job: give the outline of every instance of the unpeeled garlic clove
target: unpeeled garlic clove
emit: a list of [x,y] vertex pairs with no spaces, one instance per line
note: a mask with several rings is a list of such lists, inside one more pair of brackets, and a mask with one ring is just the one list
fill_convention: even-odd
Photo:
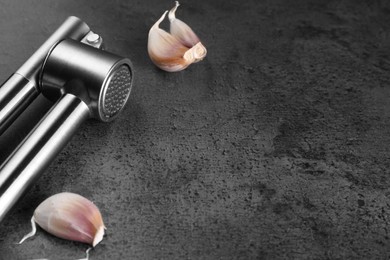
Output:
[[188,25],[176,18],[175,13],[180,3],[176,1],[175,7],[170,10],[168,16],[170,23],[170,34],[158,27],[167,15],[168,11],[165,11],[158,21],[150,28],[148,39],[148,52],[153,63],[161,69],[169,72],[173,72],[182,70],[188,67],[190,64],[201,61],[206,55],[207,51],[200,41],[198,37]]
[[91,201],[77,194],[65,192],[51,196],[44,201],[37,207],[31,220],[32,224],[33,230],[22,239],[19,243],[20,244],[25,240],[35,234],[35,223],[37,224],[46,231],[60,238],[86,243],[91,245],[94,247],[103,239],[105,226],[104,225],[100,211]]

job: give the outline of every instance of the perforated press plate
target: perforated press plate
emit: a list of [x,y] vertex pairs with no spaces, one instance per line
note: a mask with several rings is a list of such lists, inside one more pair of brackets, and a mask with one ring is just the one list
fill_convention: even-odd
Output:
[[131,90],[131,86],[132,76],[128,66],[122,65],[114,71],[108,83],[108,85],[105,89],[105,93],[102,99],[101,108],[102,115],[101,115],[104,119],[108,120],[116,115],[125,105],[129,96]]

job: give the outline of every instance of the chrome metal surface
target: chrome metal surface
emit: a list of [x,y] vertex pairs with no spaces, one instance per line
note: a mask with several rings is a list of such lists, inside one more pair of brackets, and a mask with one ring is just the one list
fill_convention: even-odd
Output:
[[65,94],[53,107],[8,159],[0,167],[0,221],[3,219],[12,207],[40,175],[47,166],[52,162],[54,158],[68,142],[79,127],[89,116],[89,108],[84,102],[77,97],[71,94]]
[[99,111],[101,117],[107,120],[116,116],[123,108],[130,94],[132,78],[131,73],[128,66],[122,65],[115,70],[109,78],[107,85],[101,93],[102,97],[100,98]]
[[62,41],[55,46],[48,56],[44,64],[40,81],[42,92],[48,99],[55,100],[65,93],[72,93],[76,95],[86,102],[90,108],[92,117],[106,122],[114,119],[124,106],[130,94],[133,78],[131,64],[130,60],[85,44],[81,44],[76,41],[67,39]]
[[91,31],[86,35],[85,35],[81,42],[96,48],[100,49],[104,49],[104,43],[102,37],[99,35]]
[[0,134],[4,132],[12,123],[17,116],[37,97],[38,93],[36,89],[36,85],[22,76],[18,74],[13,74],[2,86],[0,89]]
[[16,73],[22,75],[31,81],[37,82],[39,71],[45,58],[50,50],[57,42],[68,38],[76,40],[81,40],[90,30],[89,26],[84,22],[78,18],[73,16],[69,16],[64,22],[39,48],[17,71]]
[[40,70],[45,58],[52,47],[55,44],[62,39],[69,38],[76,40],[81,40],[90,30],[87,24],[76,17],[69,17],[38,49],[4,84],[0,88],[0,136],[9,126],[32,101],[40,92],[38,85],[38,78]]

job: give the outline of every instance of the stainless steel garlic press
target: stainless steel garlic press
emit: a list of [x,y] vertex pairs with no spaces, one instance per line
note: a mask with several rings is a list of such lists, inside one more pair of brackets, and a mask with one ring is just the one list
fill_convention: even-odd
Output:
[[133,72],[131,60],[103,50],[103,38],[91,31],[87,24],[76,17],[69,17],[24,64],[0,86],[0,136],[29,105],[39,95],[43,95],[54,102],[54,105],[0,167],[0,221],[2,221],[10,210],[47,167],[57,154],[61,151],[83,122],[89,118],[94,118],[104,122],[109,122],[118,116],[127,102],[131,91],[133,79]]

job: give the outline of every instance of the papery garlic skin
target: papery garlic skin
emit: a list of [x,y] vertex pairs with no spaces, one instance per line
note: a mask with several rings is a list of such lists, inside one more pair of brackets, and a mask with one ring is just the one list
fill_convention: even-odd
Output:
[[54,235],[61,238],[86,243],[91,245],[94,247],[103,239],[105,226],[104,225],[100,211],[91,201],[77,194],[65,192],[51,196],[41,203],[36,209],[33,216],[34,220],[41,228]]
[[200,61],[205,57],[207,53],[206,49],[202,44],[199,39],[189,26],[180,20],[176,18],[175,13],[179,4],[176,0],[176,6],[169,11],[170,29],[171,34],[159,28],[160,23],[164,20],[168,11],[165,11],[158,21],[151,27],[148,37],[148,50],[149,56],[155,65],[161,69],[170,72],[180,71],[186,68],[191,64]]

